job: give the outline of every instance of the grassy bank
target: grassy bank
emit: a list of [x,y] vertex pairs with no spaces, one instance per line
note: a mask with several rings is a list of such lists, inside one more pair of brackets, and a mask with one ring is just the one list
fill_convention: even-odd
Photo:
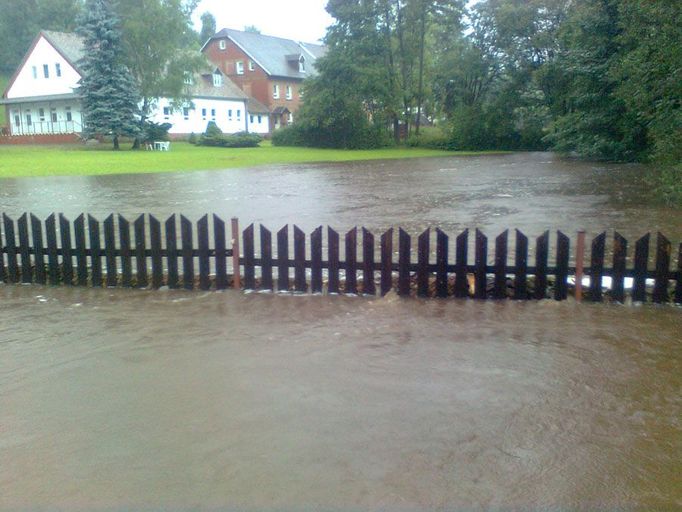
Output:
[[92,175],[138,173],[147,173],[251,167],[270,164],[290,164],[312,162],[336,162],[360,160],[395,159],[440,156],[471,155],[481,153],[463,152],[459,153],[417,148],[394,148],[374,150],[336,150],[282,147],[273,147],[266,141],[258,148],[226,149],[222,148],[198,147],[182,142],[173,142],[169,152],[132,151],[125,149],[117,152],[111,151],[110,146],[103,147],[67,146],[0,146],[0,177],[48,176],[57,175]]

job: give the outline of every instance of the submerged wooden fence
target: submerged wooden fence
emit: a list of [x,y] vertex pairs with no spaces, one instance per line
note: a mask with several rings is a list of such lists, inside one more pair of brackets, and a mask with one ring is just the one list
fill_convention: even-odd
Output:
[[[185,217],[172,215],[163,224],[153,215],[141,215],[131,223],[122,216],[109,215],[102,223],[90,215],[81,215],[72,223],[63,215],[50,215],[44,222],[33,215],[24,214],[16,221],[3,213],[0,228],[0,281],[11,283],[63,284],[99,287],[177,288],[206,290],[233,287],[268,291],[384,295],[394,290],[401,296],[470,297],[481,299],[566,299],[571,289],[578,299],[583,296],[583,276],[589,277],[584,296],[600,302],[606,293],[611,300],[622,302],[626,300],[682,303],[682,243],[678,249],[676,270],[671,270],[672,243],[662,234],[657,235],[652,268],[649,263],[650,237],[648,233],[635,242],[631,268],[627,266],[628,241],[618,233],[614,234],[611,267],[606,265],[606,232],[592,239],[590,267],[584,267],[584,234],[578,234],[575,264],[571,265],[570,238],[559,230],[551,252],[549,230],[534,240],[534,262],[529,259],[529,238],[516,229],[512,266],[508,229],[494,239],[494,264],[488,263],[488,238],[479,230],[475,230],[471,246],[469,229],[456,236],[452,255],[449,235],[435,228],[435,259],[432,255],[432,232],[429,228],[417,237],[415,259],[412,238],[404,229],[397,229],[397,247],[393,228],[383,233],[377,242],[372,232],[362,227],[360,244],[357,227],[345,233],[342,254],[340,233],[327,227],[325,245],[321,226],[308,235],[294,225],[292,241],[288,225],[277,231],[275,245],[271,231],[261,225],[257,236],[253,223],[240,233],[237,220],[232,218],[229,244],[225,222],[213,214],[211,231],[207,214],[194,224]],[[604,279],[610,279],[610,286],[603,286]]]

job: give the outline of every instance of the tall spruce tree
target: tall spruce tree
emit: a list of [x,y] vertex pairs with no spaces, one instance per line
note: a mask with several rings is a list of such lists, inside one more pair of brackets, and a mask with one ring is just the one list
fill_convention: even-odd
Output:
[[139,97],[136,84],[129,70],[122,62],[122,46],[118,20],[112,0],[87,0],[77,31],[84,39],[84,56],[79,63],[82,73],[79,91],[82,97],[83,105],[84,128],[86,136],[103,135],[112,135],[115,150],[119,149],[119,137],[123,135],[134,136],[139,132]]

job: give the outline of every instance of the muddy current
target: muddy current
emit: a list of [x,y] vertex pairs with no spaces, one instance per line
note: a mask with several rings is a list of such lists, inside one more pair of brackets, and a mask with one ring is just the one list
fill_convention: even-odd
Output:
[[[565,302],[498,302],[351,297],[66,288],[0,284],[0,510],[46,509],[429,510],[672,510],[682,508],[682,310],[675,306],[627,306]],[[400,224],[416,231],[434,224],[451,230],[478,226],[493,232],[515,226],[534,234],[545,229],[618,229],[627,236],[661,228],[677,243],[682,235],[678,212],[661,211],[637,203],[630,190],[596,164],[564,162],[547,153],[475,159],[425,159],[414,162],[414,173],[390,179],[398,162],[161,175],[0,181],[1,209],[13,214],[25,211],[106,214],[113,212],[199,215],[208,212],[273,225],[296,223],[307,229],[322,224],[379,228]],[[614,174],[634,172],[632,167],[613,167]]]

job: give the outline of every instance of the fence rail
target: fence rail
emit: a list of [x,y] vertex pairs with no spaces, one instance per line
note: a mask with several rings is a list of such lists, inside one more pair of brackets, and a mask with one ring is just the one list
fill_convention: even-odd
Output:
[[[386,230],[378,239],[366,228],[353,228],[342,236],[335,229],[318,227],[308,237],[300,228],[285,226],[274,234],[261,224],[257,232],[253,223],[240,232],[237,219],[232,220],[229,240],[225,222],[217,216],[204,216],[194,224],[184,216],[171,215],[163,223],[152,215],[141,215],[132,222],[120,215],[110,215],[102,222],[84,213],[72,222],[63,215],[52,214],[44,221],[32,214],[24,214],[15,221],[4,213],[0,225],[0,282],[13,283],[63,284],[99,287],[177,288],[209,290],[232,287],[266,291],[385,295],[393,290],[400,295],[520,300],[552,298],[564,301],[572,291],[577,299],[625,301],[682,302],[682,243],[678,248],[676,270],[671,270],[673,244],[658,232],[650,266],[651,238],[649,233],[636,240],[628,262],[628,240],[614,232],[610,267],[606,262],[606,232],[599,234],[591,241],[589,267],[584,267],[584,233],[577,233],[577,251],[571,264],[571,239],[559,230],[551,247],[549,230],[532,240],[516,229],[512,248],[508,229],[496,237],[489,261],[489,238],[477,228],[473,234],[467,229],[455,237],[453,252],[448,235],[439,229],[427,229],[415,239],[401,228]],[[534,243],[534,263],[529,260],[530,243]]]

